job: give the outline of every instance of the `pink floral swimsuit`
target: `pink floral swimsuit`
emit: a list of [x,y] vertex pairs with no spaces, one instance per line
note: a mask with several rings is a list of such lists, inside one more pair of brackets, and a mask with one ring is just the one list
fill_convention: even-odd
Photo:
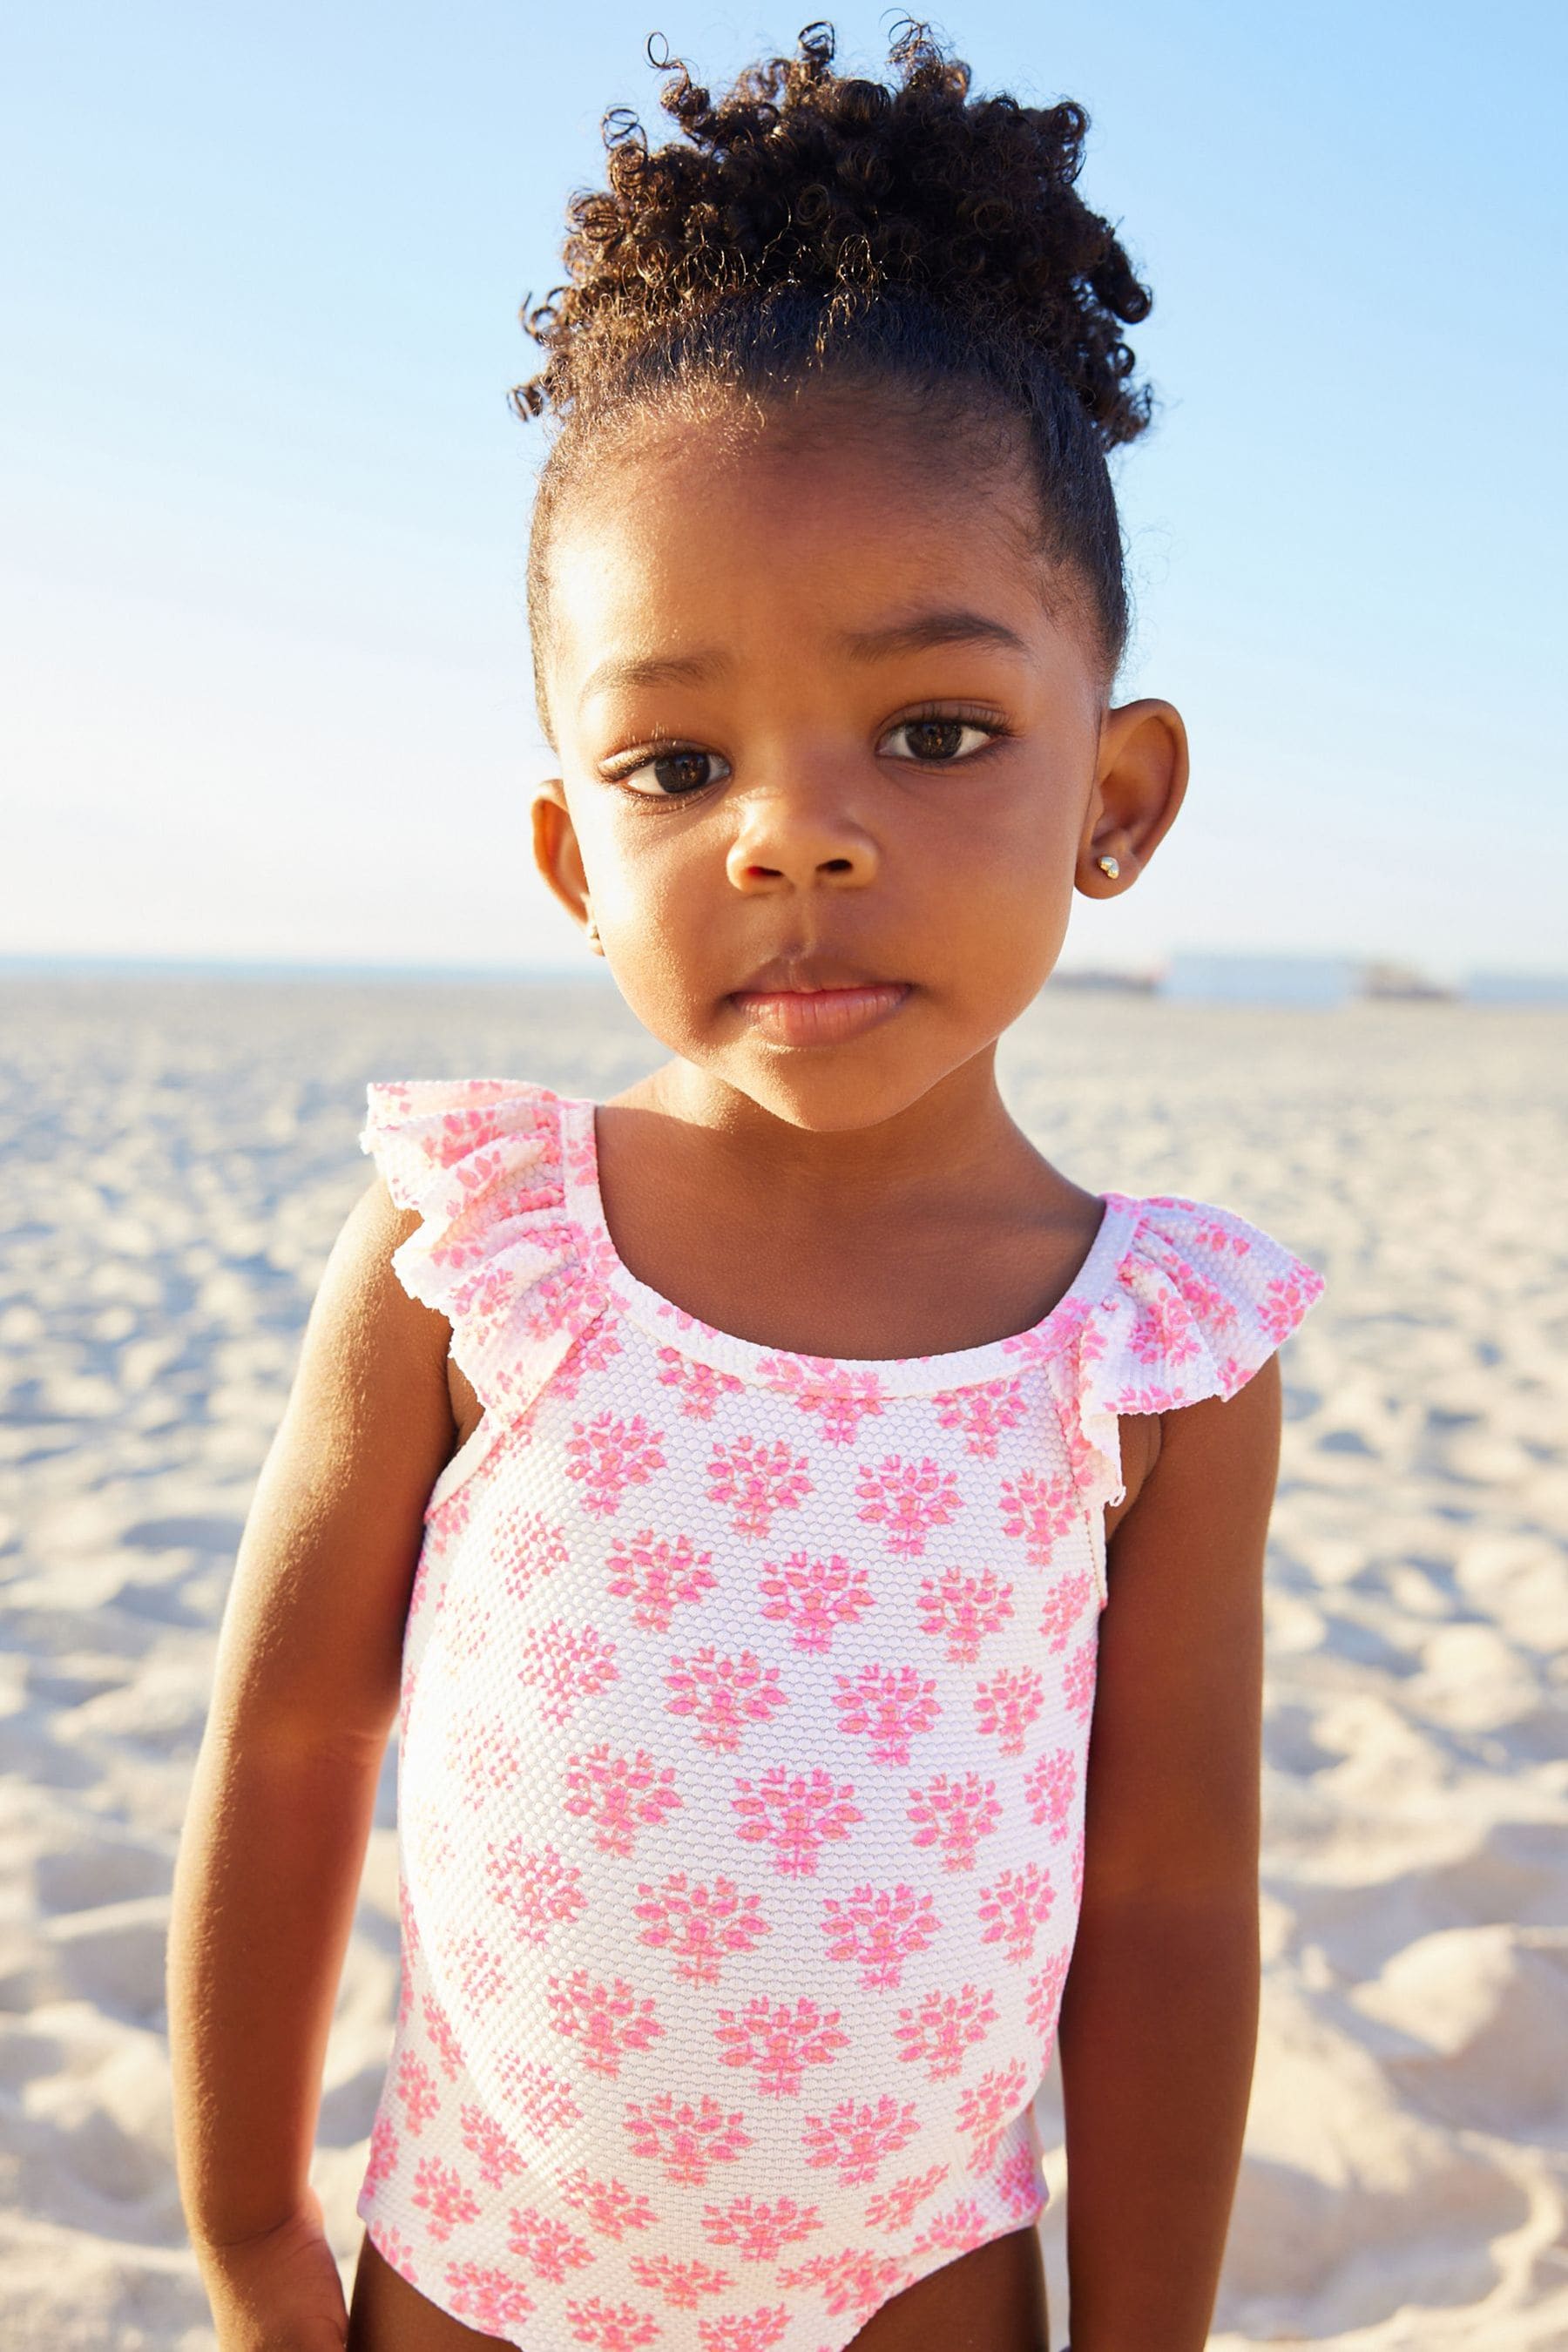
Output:
[[439,2309],[531,2352],[841,2352],[884,2302],[963,2252],[1034,2222],[1047,2200],[1032,2103],[1048,2062],[1082,1892],[1085,1766],[1106,1583],[1105,1507],[1122,1496],[1117,1418],[1235,1392],[1291,1331],[1322,1287],[1319,1276],[1237,1214],[1183,1199],[1107,1195],[1100,1233],[1066,1297],[1029,1331],[956,1351],[903,1360],[830,1360],[767,1348],[715,1330],[636,1280],[612,1245],[597,1187],[594,1103],[510,1079],[372,1084],[362,1145],[421,1224],[392,1259],[407,1291],[444,1315],[485,1417],[432,1488],[403,1645],[399,1760],[401,1982],[395,2036],[357,2208],[379,2252]]

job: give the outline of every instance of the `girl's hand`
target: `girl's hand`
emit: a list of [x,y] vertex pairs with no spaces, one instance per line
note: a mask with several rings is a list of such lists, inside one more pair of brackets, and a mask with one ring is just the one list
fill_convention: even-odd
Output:
[[283,2221],[259,2235],[226,2245],[197,2244],[196,2252],[217,2335],[218,2352],[344,2352],[348,2314],[337,2265],[324,2232],[321,2197],[308,2185],[298,2209]]

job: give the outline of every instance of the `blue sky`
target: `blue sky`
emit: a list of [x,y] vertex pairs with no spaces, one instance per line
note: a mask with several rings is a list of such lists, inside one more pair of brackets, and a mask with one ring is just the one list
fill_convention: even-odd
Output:
[[[13,951],[460,963],[588,961],[531,870],[527,803],[548,761],[532,713],[521,592],[529,505],[543,438],[506,409],[506,390],[536,363],[515,314],[557,281],[565,197],[602,179],[601,114],[630,103],[658,140],[671,132],[642,45],[655,29],[710,83],[795,40],[799,16],[604,0],[590,12],[479,4],[108,7],[58,3],[14,17],[0,60],[0,197],[19,236],[0,313],[0,625],[13,677],[0,726],[11,844],[0,877],[0,947]],[[1063,962],[1148,966],[1176,948],[1318,949],[1412,959],[1430,970],[1568,964],[1561,699],[1568,314],[1561,94],[1568,80],[1568,11],[1542,5],[1218,5],[1026,7],[970,0],[928,20],[974,68],[976,89],[1081,100],[1093,117],[1082,193],[1118,223],[1156,305],[1131,341],[1164,403],[1153,429],[1115,462],[1139,617],[1119,694],[1163,693],[1184,710],[1194,753],[1187,807],[1146,877],[1114,905],[1079,907]],[[854,5],[836,13],[840,68],[881,73],[897,11]]]

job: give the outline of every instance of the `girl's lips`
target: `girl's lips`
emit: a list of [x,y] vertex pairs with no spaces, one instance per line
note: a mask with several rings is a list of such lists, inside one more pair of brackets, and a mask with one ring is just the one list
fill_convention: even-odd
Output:
[[781,1043],[795,1045],[835,1043],[862,1031],[898,1010],[910,992],[910,983],[900,982],[797,992],[733,992],[730,1000],[754,1026]]

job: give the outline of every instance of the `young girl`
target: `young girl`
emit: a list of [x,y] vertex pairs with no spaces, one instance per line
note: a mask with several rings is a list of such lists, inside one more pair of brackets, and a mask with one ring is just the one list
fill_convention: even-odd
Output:
[[[509,1076],[374,1083],[362,1142],[379,1171],[334,1246],[239,1558],[178,1878],[170,1986],[183,2197],[225,2352],[438,2352],[499,2339],[533,2352],[907,2352],[1046,2347],[1036,2092],[1059,2048],[1071,2190],[1068,2242],[1075,2352],[1196,2352],[1206,2337],[1238,2165],[1256,2035],[1262,1558],[1278,1457],[1278,1349],[1321,1287],[1317,1275],[1228,1207],[1086,1190],[1041,1156],[998,1096],[994,1047],[1056,963],[1075,890],[1102,899],[1131,887],[1177,814],[1188,771],[1183,721],[1165,700],[1110,701],[1128,624],[1108,452],[1148,422],[1118,329],[1150,308],[1117,238],[1074,193],[1085,115],[985,99],[916,25],[895,45],[896,87],[836,76],[824,26],[712,101],[677,64],[662,101],[687,136],[650,152],[635,121],[610,120],[608,188],[574,197],[560,303],[531,314],[549,363],[514,397],[560,418],[531,526],[530,614],[541,720],[560,766],[534,804],[538,865],[669,1059],[606,1104]],[[384,1748],[400,1728],[401,1998],[357,2208],[366,2229],[348,2312],[309,2173],[321,2062]]]

